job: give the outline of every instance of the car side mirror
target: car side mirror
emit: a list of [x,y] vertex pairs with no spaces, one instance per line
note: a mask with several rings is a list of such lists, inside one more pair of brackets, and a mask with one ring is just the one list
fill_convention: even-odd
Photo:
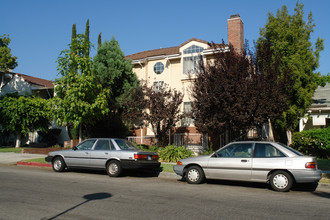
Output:
[[75,151],[78,150],[78,149],[75,145],[72,149]]
[[217,152],[216,152],[214,153],[213,153],[212,157],[213,157],[217,158],[218,156]]

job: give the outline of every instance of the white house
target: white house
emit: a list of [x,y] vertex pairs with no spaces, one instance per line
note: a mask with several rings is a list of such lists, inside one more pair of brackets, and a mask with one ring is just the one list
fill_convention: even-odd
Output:
[[315,128],[324,128],[330,126],[330,83],[328,83],[323,87],[319,86],[316,90],[313,97],[313,102],[311,106],[308,110],[306,115],[304,118],[300,119],[299,127],[299,131],[307,130]]

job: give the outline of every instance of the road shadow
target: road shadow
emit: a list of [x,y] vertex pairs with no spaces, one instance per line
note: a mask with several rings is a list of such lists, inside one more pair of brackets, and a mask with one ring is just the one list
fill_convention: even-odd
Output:
[[322,192],[316,191],[318,192],[312,192],[312,194],[318,197],[320,197],[330,199],[330,193],[326,192]]
[[112,195],[108,193],[95,193],[91,194],[88,194],[82,197],[86,200],[85,201],[74,206],[52,217],[48,218],[42,218],[42,220],[52,220],[58,218],[67,213],[87,203],[92,201],[99,200],[107,199],[111,197],[112,197]]
[[216,185],[224,185],[238,187],[258,188],[263,189],[271,189],[269,185],[270,184],[265,183],[251,182],[238,181],[220,180],[206,180],[205,184]]
[[[209,179],[204,181],[204,184],[215,185],[222,185],[238,187],[245,187],[252,188],[267,189],[276,192],[275,190],[271,188],[270,184],[266,183],[252,182],[236,181],[224,180],[217,180]],[[314,192],[317,189],[318,185],[317,183],[308,183],[300,184],[294,183],[291,189],[291,191],[313,192],[315,195],[323,196],[321,197],[329,198],[330,194],[328,193],[318,193]],[[186,182],[186,180],[183,176],[180,180],[179,178],[178,181],[182,182]]]
[[[149,178],[154,177],[158,177],[161,172],[164,169],[160,168],[156,170],[138,170],[140,169],[134,170],[124,170],[121,176],[120,177],[130,176],[131,177],[144,177]],[[83,173],[99,175],[108,175],[106,171],[107,170],[99,169],[89,169],[73,168],[69,168],[71,169],[67,169],[66,172]]]

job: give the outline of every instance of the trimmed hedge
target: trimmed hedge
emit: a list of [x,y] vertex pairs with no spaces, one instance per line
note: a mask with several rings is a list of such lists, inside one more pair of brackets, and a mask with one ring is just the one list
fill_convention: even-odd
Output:
[[293,142],[292,147],[305,154],[315,156],[321,158],[329,158],[330,156],[330,127],[326,128],[320,129],[315,129],[299,132],[293,134]]

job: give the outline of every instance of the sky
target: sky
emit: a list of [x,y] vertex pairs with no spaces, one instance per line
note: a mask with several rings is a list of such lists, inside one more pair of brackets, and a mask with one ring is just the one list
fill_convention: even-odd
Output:
[[[72,25],[77,24],[77,33],[84,33],[87,19],[90,23],[90,39],[95,48],[91,49],[91,57],[95,56],[98,36],[102,31],[102,41],[111,39],[112,35],[118,41],[123,52],[127,55],[148,50],[177,46],[192,38],[196,38],[207,41],[220,42],[224,40],[227,44],[227,19],[234,14],[239,14],[244,22],[244,36],[251,44],[259,38],[259,30],[266,24],[269,12],[274,14],[284,5],[288,6],[289,13],[293,15],[296,4],[296,0],[230,0],[188,0],[169,0],[165,1],[147,0],[119,0],[115,1],[105,0],[19,0],[0,0],[0,35],[8,34],[11,40],[10,47],[13,56],[17,56],[18,66],[13,70],[15,72],[50,80],[54,80],[59,77],[57,69],[57,60],[62,50],[67,49],[71,39]],[[329,20],[330,0],[299,0],[304,4],[305,22],[310,11],[313,13],[313,18],[316,25],[311,36],[311,42],[315,43],[318,37],[323,38],[325,48],[320,55],[320,65],[317,71],[324,75],[330,72],[330,29]]]

